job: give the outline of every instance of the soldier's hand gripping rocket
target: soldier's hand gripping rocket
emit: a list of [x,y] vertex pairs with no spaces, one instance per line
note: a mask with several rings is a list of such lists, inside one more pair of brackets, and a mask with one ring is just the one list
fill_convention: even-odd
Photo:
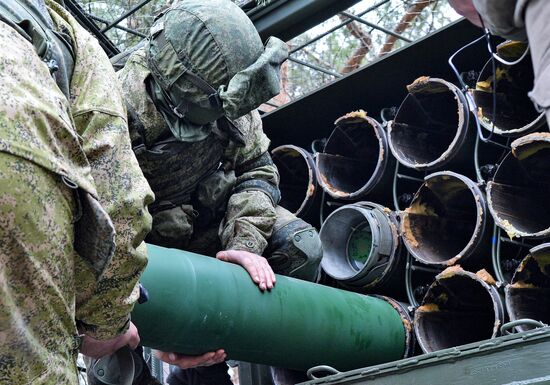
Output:
[[248,273],[252,279],[259,287],[261,291],[272,289],[276,282],[275,274],[266,259],[266,258],[250,252],[241,250],[225,250],[217,253],[216,257],[220,260],[237,264],[242,266]]

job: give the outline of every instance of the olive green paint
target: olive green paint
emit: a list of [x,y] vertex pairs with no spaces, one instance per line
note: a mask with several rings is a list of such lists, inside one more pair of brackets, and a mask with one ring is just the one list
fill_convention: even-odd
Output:
[[341,371],[401,359],[405,351],[405,330],[400,315],[390,304],[381,299],[327,287],[278,275],[275,288],[262,294],[242,267],[189,252],[148,245],[149,262],[141,281],[149,293],[149,301],[135,307],[131,317],[138,328],[143,345],[158,349],[197,355],[220,348],[225,348],[229,359],[233,359],[303,370],[319,364],[331,365]]
[[[298,385],[319,385],[323,384],[340,385],[478,385],[541,385],[550,383],[550,371],[547,364],[550,360],[550,326],[530,331],[491,339],[429,353],[398,361],[342,373],[302,383]],[[320,378],[321,373],[312,373]]]

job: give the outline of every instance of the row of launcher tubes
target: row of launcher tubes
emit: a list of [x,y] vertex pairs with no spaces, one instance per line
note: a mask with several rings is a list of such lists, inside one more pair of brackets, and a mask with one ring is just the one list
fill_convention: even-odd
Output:
[[[281,177],[282,206],[319,226],[324,252],[318,283],[351,291],[386,295],[404,303],[411,314],[418,347],[425,353],[500,336],[503,323],[516,320],[516,330],[524,331],[550,322],[550,154],[550,135],[544,114],[535,111],[527,95],[533,80],[528,75],[531,64],[527,59],[514,66],[499,65],[496,79],[484,68],[469,95],[448,81],[439,78],[421,77],[408,86],[408,94],[398,108],[383,110],[380,123],[361,110],[348,113],[336,120],[334,129],[327,139],[314,140],[309,150],[292,145],[282,145],[271,151]],[[467,96],[475,101],[476,108],[469,107]]]

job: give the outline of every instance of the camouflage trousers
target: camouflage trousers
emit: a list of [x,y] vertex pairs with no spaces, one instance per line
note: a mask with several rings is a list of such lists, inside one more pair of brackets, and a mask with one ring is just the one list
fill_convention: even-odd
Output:
[[62,181],[60,177],[28,161],[0,151],[0,379],[0,384],[77,384],[76,355],[78,346],[74,316],[75,310],[75,266],[77,259],[73,247],[73,217],[75,206],[73,193]]

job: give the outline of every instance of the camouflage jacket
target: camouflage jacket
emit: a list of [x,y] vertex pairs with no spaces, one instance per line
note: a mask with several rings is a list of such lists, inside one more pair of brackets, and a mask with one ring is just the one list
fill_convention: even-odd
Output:
[[[138,165],[130,146],[125,109],[120,92],[114,84],[115,75],[107,57],[95,39],[90,36],[58,2],[45,0],[56,29],[61,29],[71,37],[74,60],[74,66],[69,92],[70,100],[61,99],[59,90],[52,91],[35,86],[36,94],[12,95],[2,95],[2,103],[11,103],[14,116],[0,116],[0,150],[25,159],[71,181],[96,198],[111,218],[116,231],[116,249],[110,263],[98,281],[92,274],[80,274],[77,270],[76,318],[84,324],[87,334],[100,339],[111,338],[125,331],[128,326],[129,315],[137,298],[138,292],[136,285],[140,274],[146,264],[146,250],[143,240],[151,225],[151,219],[146,207],[153,199],[153,195]],[[33,102],[17,105],[18,98],[34,98]],[[58,109],[52,112],[50,108],[52,100],[57,100]],[[1,81],[28,81],[8,76]],[[30,74],[35,73],[32,67],[27,69]],[[32,83],[23,89],[33,89]],[[19,122],[15,127],[12,122]]]
[[[189,143],[179,142],[180,148],[177,153],[163,169],[148,163],[147,158],[138,156],[138,160],[155,193],[162,196],[161,190],[166,188],[176,190],[186,186],[193,185],[212,164],[220,161],[225,171],[234,170],[236,174],[236,187],[229,196],[224,218],[220,226],[219,235],[223,248],[249,251],[261,255],[265,249],[276,219],[275,208],[277,199],[261,190],[254,187],[254,182],[267,183],[278,193],[279,176],[276,168],[272,163],[268,164],[254,165],[255,161],[266,154],[269,146],[269,140],[263,131],[260,117],[258,111],[254,111],[236,120],[235,124],[244,134],[246,143],[245,147],[237,147],[232,141],[226,146],[220,145],[214,134],[199,142]],[[130,135],[133,141],[143,138],[150,143],[157,143],[172,136],[168,127],[147,93],[145,82],[150,73],[147,67],[144,48],[134,52],[118,75],[129,110],[133,110],[139,118],[141,135],[135,125],[130,124]],[[184,167],[185,182],[173,176]],[[160,170],[163,174],[160,178],[154,174]],[[246,185],[251,187],[242,189],[237,187]],[[157,198],[158,202],[165,197]]]

